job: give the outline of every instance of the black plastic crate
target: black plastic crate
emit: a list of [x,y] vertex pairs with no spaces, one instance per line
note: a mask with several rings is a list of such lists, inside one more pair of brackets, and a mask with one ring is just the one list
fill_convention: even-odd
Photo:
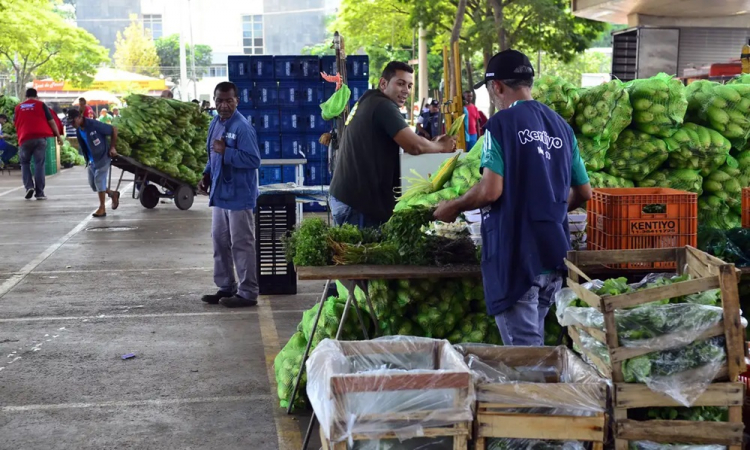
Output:
[[296,222],[296,197],[292,194],[280,194],[278,195],[262,195],[258,197],[255,219],[256,233],[256,255],[259,289],[261,295],[295,295],[297,291],[297,275],[292,263],[287,263],[281,238],[294,230]]

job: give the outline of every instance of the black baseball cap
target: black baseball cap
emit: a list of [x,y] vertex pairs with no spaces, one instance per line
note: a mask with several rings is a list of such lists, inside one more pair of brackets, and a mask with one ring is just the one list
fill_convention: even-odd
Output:
[[516,50],[509,49],[498,53],[493,56],[488,63],[484,79],[475,85],[473,89],[478,89],[489,81],[494,80],[525,79],[530,79],[534,77],[534,69],[528,57],[524,54]]
[[432,106],[439,106],[440,104],[438,100],[436,99],[435,99],[430,102],[431,107]]

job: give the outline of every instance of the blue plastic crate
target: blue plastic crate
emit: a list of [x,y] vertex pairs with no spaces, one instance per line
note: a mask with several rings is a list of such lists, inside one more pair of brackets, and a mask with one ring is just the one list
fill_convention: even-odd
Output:
[[250,60],[250,55],[228,55],[228,76],[230,81],[234,82],[251,81]]
[[282,182],[282,171],[281,166],[261,166],[259,169],[259,185],[266,185],[280,183]]
[[336,63],[336,56],[322,56],[320,66],[321,64],[321,72],[324,72],[329,75],[335,75],[339,72]]
[[296,183],[296,172],[297,166],[291,165],[282,166],[282,183]]
[[238,107],[237,109],[240,114],[247,119],[250,124],[253,125],[253,116],[255,112],[255,110],[251,108],[246,108]]
[[285,134],[288,133],[294,134],[295,133],[300,134],[309,131],[309,123],[301,109],[297,108],[293,108],[289,109],[280,109],[280,119],[281,129],[283,129]]
[[278,88],[278,105],[284,107],[289,107],[299,105],[300,99],[299,100],[300,92],[300,83],[296,81],[280,81]]
[[281,158],[288,159],[303,158],[305,147],[305,139],[302,135],[294,134],[285,134],[281,138]]
[[318,202],[306,202],[308,203],[303,203],[303,212],[308,212],[312,213],[319,212],[326,212],[328,209],[326,204]]
[[346,60],[347,68],[347,80],[367,80],[369,77],[369,57],[366,55],[349,55]]
[[278,84],[274,81],[264,81],[260,82],[256,82],[253,92],[253,99],[255,107],[258,108],[274,107],[278,105]]
[[320,59],[318,56],[302,55],[282,55],[274,57],[274,64],[275,76],[277,80],[320,80]]
[[281,140],[278,133],[270,134],[259,133],[257,137],[258,145],[260,153],[262,159],[277,159],[281,158]]
[[248,81],[242,82],[235,82],[238,91],[237,93],[239,100],[238,108],[243,109],[251,109],[254,107],[253,94],[253,83]]
[[304,121],[307,126],[305,132],[309,132],[311,133],[318,132],[323,133],[330,130],[330,126],[322,117],[320,108],[303,108]]
[[319,162],[309,163],[305,166],[305,176],[304,185],[309,186],[317,186],[330,184],[331,176],[327,168],[327,163]]
[[311,162],[325,161],[327,166],[328,156],[328,148],[319,142],[320,134],[309,134],[304,137],[304,150],[306,159]]
[[298,78],[302,80],[313,81],[320,81],[321,64],[319,56],[306,55],[298,57],[300,68],[298,74]]
[[369,89],[369,85],[367,81],[353,81],[348,83],[351,92],[350,103],[352,105],[358,101],[365,92]]
[[250,56],[250,61],[249,65],[250,69],[250,77],[254,80],[272,80],[275,78],[274,63],[274,57],[269,55],[270,56]]
[[251,117],[250,121],[257,133],[279,133],[280,131],[279,111],[276,109],[255,109],[247,114]]
[[[318,81],[303,81],[299,83],[297,99],[298,101],[298,105],[305,107],[319,107],[319,105],[325,101],[323,91],[323,83]],[[331,85],[335,88],[335,84]]]
[[323,85],[323,93],[324,101],[328,100],[335,92],[336,90],[336,84],[334,83],[325,82]]

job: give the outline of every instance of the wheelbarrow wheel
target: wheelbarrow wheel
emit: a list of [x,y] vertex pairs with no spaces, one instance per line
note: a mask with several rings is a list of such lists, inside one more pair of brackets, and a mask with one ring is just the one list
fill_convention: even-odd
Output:
[[183,210],[188,210],[192,205],[194,201],[194,193],[193,189],[186,185],[180,185],[176,190],[174,194],[174,202],[178,209]]
[[149,184],[142,188],[140,195],[140,202],[142,206],[148,209],[153,209],[158,205],[160,196],[158,189],[155,185]]

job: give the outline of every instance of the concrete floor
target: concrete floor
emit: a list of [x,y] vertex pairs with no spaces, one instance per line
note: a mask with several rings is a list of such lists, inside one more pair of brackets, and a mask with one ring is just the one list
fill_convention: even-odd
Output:
[[[255,309],[233,310],[201,303],[200,295],[213,292],[210,214],[206,197],[199,197],[189,211],[180,211],[170,202],[148,211],[124,192],[119,209],[101,220],[90,217],[98,202],[87,184],[84,168],[72,168],[47,179],[47,202],[25,201],[19,173],[0,173],[0,450],[41,449],[299,449],[309,415],[289,416],[278,405],[272,359],[294,332],[304,310],[316,303],[324,282],[300,283],[297,296],[261,298]],[[96,227],[133,227],[119,231],[96,231]],[[121,360],[126,353],[136,353],[135,359]],[[310,448],[318,449],[317,439]]]

